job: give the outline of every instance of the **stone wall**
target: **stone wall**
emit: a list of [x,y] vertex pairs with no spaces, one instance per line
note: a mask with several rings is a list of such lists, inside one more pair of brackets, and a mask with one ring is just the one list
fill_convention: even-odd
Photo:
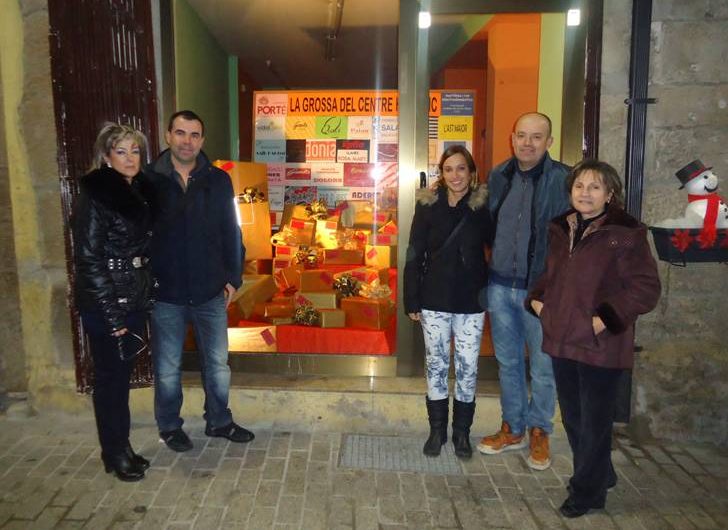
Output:
[[[86,404],[75,392],[75,375],[67,297],[67,284],[57,156],[57,144],[50,69],[48,12],[46,0],[11,0],[3,4],[3,14],[0,20],[3,110],[4,118],[2,126],[8,157],[9,204],[1,203],[2,210],[12,212],[12,223],[6,224],[14,246],[20,326],[16,347],[18,352],[24,352],[25,360],[12,357],[12,366],[24,369],[32,404],[37,408],[55,407],[70,410]],[[14,346],[3,342],[3,351]]]
[[[682,216],[688,200],[673,173],[697,157],[715,169],[724,190],[728,191],[728,80],[727,56],[728,0],[658,0],[653,3],[649,96],[658,98],[658,103],[648,108],[643,213],[643,221],[649,225],[666,218]],[[705,441],[728,445],[728,409],[725,405],[728,392],[728,328],[725,324],[725,303],[728,292],[728,267],[723,264],[690,264],[683,268],[658,262],[664,292],[658,308],[639,321],[637,342],[645,349],[637,356],[633,384],[633,425],[637,431],[663,438]],[[629,49],[632,0],[611,0],[605,3],[602,108],[600,156],[623,170],[627,111],[622,102],[628,95]]]

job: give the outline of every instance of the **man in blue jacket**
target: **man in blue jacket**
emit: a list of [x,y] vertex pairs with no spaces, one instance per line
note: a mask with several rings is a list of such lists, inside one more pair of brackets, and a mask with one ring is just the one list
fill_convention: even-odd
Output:
[[182,427],[183,421],[180,414],[183,399],[181,381],[181,361],[186,325],[192,322],[200,357],[202,382],[205,394],[204,415],[206,422],[205,435],[226,438],[234,442],[248,442],[254,438],[253,433],[234,423],[228,404],[230,380],[228,361],[227,321],[226,309],[234,292],[241,284],[244,249],[235,209],[233,188],[228,174],[213,166],[201,151],[204,141],[204,122],[193,111],[180,111],[171,116],[165,136],[169,149],[163,152],[147,170],[156,187],[157,213],[152,241],[152,266],[158,285],[151,321],[151,336],[155,383],[155,416],[161,438],[171,450],[181,452],[189,450],[194,446]]
[[[552,432],[556,398],[554,377],[550,357],[541,350],[542,332],[540,321],[525,309],[524,302],[529,288],[544,271],[547,246],[547,228],[549,221],[569,208],[569,196],[564,182],[570,168],[551,159],[547,151],[553,142],[550,119],[544,114],[533,112],[522,115],[516,122],[512,136],[513,157],[492,170],[489,176],[489,208],[496,225],[490,267],[488,291],[488,308],[495,354],[498,362],[501,393],[502,423],[500,431],[481,440],[478,450],[487,455],[529,446],[528,466],[542,471],[551,465],[548,436]],[[529,401],[526,379],[525,349],[528,345],[531,385],[531,397]]]

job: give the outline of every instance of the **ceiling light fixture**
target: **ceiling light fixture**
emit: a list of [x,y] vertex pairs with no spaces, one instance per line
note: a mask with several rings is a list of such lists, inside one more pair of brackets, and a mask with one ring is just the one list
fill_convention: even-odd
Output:
[[[341,28],[343,14],[344,0],[335,0],[335,9],[332,17],[330,9],[329,26],[329,30],[326,36],[325,55],[325,61],[335,61],[335,44]],[[329,6],[333,5],[334,1],[332,0]]]
[[419,11],[418,25],[420,29],[428,29],[431,25],[431,15],[429,11]]
[[569,9],[567,12],[567,26],[580,26],[580,9]]

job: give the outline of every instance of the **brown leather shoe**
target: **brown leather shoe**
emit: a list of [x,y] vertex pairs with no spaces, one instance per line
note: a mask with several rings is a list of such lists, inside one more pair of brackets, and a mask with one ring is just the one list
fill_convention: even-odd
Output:
[[498,454],[504,451],[515,450],[524,448],[528,443],[524,434],[518,435],[513,434],[510,426],[507,422],[503,421],[500,431],[492,435],[484,437],[480,442],[477,447],[479,451],[484,454]]
[[530,449],[527,463],[530,468],[537,470],[544,470],[550,467],[551,463],[548,436],[548,433],[537,427],[535,427],[530,429],[529,433],[530,443],[529,445]]

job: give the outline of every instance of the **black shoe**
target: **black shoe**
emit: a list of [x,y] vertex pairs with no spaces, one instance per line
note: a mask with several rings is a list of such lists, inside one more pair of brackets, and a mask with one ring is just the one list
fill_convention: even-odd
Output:
[[576,518],[584,515],[589,512],[590,508],[585,506],[579,506],[573,503],[571,496],[564,501],[564,502],[559,509],[560,513],[567,518]]
[[120,480],[126,482],[134,482],[143,479],[145,475],[144,470],[132,461],[130,457],[124,452],[119,454],[111,456],[107,455],[102,455],[102,460],[104,464],[106,473],[113,473]]
[[472,424],[475,408],[475,401],[468,403],[459,401],[455,398],[453,401],[453,419],[452,424],[453,430],[452,439],[456,456],[463,459],[470,459],[472,456],[472,448],[470,442],[470,428]]
[[226,426],[217,428],[213,428],[208,425],[205,430],[205,435],[212,437],[222,437],[237,443],[246,443],[252,441],[255,437],[252,432],[232,422]]
[[441,446],[447,442],[447,432],[449,409],[449,399],[445,398],[440,400],[431,400],[426,397],[426,403],[430,428],[430,433],[428,438],[423,447],[423,453],[427,456],[436,457],[440,455],[441,451]]
[[132,462],[145,471],[150,467],[150,463],[147,459],[140,455],[134,452],[133,448],[131,446],[127,441],[127,445],[125,449],[125,452]]
[[160,432],[160,440],[164,442],[171,450],[178,452],[185,452],[190,450],[193,448],[193,444],[185,432],[180,428],[172,431]]

